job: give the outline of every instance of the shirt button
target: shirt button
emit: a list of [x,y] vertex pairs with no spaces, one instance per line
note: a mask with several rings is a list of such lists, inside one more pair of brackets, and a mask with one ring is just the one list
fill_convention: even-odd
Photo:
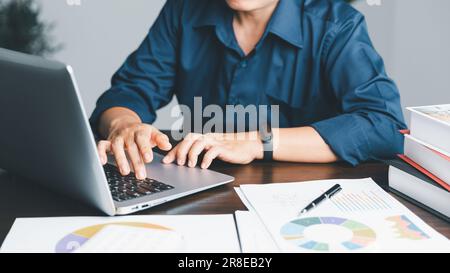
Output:
[[243,61],[241,61],[240,66],[242,68],[246,68],[248,66],[248,62],[245,60]]

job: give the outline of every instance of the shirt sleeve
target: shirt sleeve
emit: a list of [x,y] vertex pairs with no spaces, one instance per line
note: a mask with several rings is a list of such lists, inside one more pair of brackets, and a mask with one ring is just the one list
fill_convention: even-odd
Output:
[[404,120],[400,103],[400,96],[396,85],[386,74],[383,61],[374,48],[369,37],[364,17],[360,15],[341,25],[334,33],[330,35],[325,43],[322,59],[324,69],[329,86],[338,102],[341,112],[339,116],[318,122],[312,126],[322,137],[340,159],[352,165],[356,165],[364,161],[391,158],[403,151],[403,138],[398,131],[405,128]]
[[156,110],[168,104],[172,99],[174,92],[174,87],[177,59],[177,47],[179,23],[181,15],[181,1],[173,0],[168,0],[149,32],[147,36],[137,50],[130,55],[112,78],[111,84],[111,88],[101,95],[97,102],[96,107],[90,119],[90,123],[94,133],[97,133],[99,119],[103,112],[113,107],[125,107],[135,112],[141,119],[145,123],[153,123],[156,118]]

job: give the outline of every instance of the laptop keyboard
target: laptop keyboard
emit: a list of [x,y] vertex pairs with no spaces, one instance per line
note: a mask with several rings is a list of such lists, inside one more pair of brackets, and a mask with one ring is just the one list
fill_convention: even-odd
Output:
[[157,193],[174,189],[174,187],[153,179],[148,178],[144,180],[138,180],[132,172],[126,176],[122,176],[116,166],[107,163],[104,167],[105,172],[113,199],[118,202],[126,201],[132,199],[151,195]]

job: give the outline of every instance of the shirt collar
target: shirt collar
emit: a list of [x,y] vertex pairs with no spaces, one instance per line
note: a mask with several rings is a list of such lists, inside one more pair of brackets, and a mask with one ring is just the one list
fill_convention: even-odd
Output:
[[[279,37],[289,43],[297,47],[303,47],[302,24],[302,5],[300,4],[301,0],[280,0],[279,4],[274,12],[267,28],[267,31]],[[233,12],[228,6],[224,0],[213,0],[207,5],[193,24],[194,28],[209,26],[221,27],[222,31],[232,18]]]
[[269,32],[274,34],[291,44],[298,47],[303,47],[302,22],[302,6],[299,0],[280,0],[280,1],[270,21],[267,29]]

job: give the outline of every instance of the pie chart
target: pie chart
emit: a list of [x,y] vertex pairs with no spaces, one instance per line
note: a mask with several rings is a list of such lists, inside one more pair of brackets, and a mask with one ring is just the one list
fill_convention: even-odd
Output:
[[372,244],[376,239],[376,233],[369,227],[364,224],[349,219],[334,217],[311,217],[292,220],[283,226],[280,231],[282,238],[292,245],[299,249],[323,252],[338,251],[353,251],[363,249]]
[[136,222],[116,222],[112,223],[95,225],[83,228],[75,231],[69,234],[57,242],[55,249],[55,253],[69,253],[73,252],[79,248],[92,237],[98,232],[108,225],[116,225],[129,226],[149,229],[150,230],[162,230],[171,231],[171,229],[161,226],[153,224]]

